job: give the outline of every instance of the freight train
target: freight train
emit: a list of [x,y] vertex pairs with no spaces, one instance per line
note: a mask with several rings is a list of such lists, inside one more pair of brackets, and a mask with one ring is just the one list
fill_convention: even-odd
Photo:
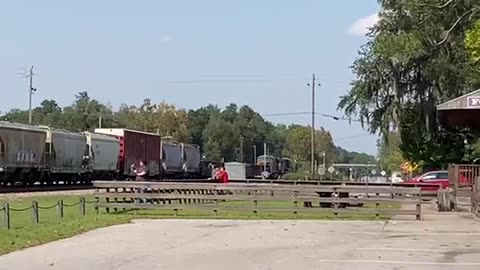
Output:
[[146,162],[149,168],[149,176],[153,179],[173,179],[177,178],[200,179],[206,179],[210,177],[212,172],[210,164],[202,161],[199,146],[191,144],[162,141],[160,135],[127,129],[97,129],[93,132],[75,132],[43,126],[34,126],[0,121],[0,184],[13,184],[19,182],[26,185],[31,185],[37,182],[49,184],[61,182],[68,183],[88,182],[92,180],[127,179],[133,178],[132,165],[136,165],[142,160]]

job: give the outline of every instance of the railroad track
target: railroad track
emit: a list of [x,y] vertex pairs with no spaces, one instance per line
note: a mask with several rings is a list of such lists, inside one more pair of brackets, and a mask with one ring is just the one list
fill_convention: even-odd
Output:
[[0,186],[0,194],[13,193],[23,193],[40,192],[63,191],[85,190],[92,189],[94,185],[90,184],[86,184],[66,185],[58,184],[56,185],[44,185],[22,186]]
[[[93,184],[58,184],[42,185],[38,184],[31,186],[18,185],[14,185],[4,186],[0,185],[0,194],[17,193],[47,192],[62,191],[88,190],[93,188]],[[184,183],[188,182],[197,183],[208,183],[212,180],[202,179],[164,179],[162,180],[156,180],[151,182],[180,182]]]

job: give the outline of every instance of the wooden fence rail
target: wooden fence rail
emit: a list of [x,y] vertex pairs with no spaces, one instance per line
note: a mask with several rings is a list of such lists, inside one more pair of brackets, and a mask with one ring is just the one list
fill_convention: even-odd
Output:
[[344,181],[329,181],[307,180],[292,180],[272,179],[268,180],[258,179],[235,179],[229,181],[232,183],[245,183],[252,184],[256,183],[258,184],[262,183],[277,184],[300,185],[315,185],[338,186],[350,186],[373,187],[417,187],[421,188],[422,197],[437,196],[437,191],[441,188],[441,184],[432,183],[424,182],[415,182],[407,183],[403,182],[397,183],[370,183],[366,182]]
[[[336,215],[347,212],[354,213],[362,213],[375,215],[386,214],[415,215],[418,221],[422,218],[421,206],[422,202],[422,195],[421,188],[406,187],[371,186],[305,185],[232,183],[228,184],[200,183],[143,182],[96,181],[94,183],[96,202],[96,208],[105,208],[107,212],[120,209],[171,209],[175,215],[181,210],[210,210],[215,216],[220,211],[251,211],[255,214],[261,211],[270,212],[286,212],[290,213],[328,211]],[[417,206],[412,210],[385,208],[380,208],[381,204],[411,204]],[[371,208],[348,207],[352,205],[363,205],[371,204],[376,206]],[[277,206],[271,204],[265,205],[258,204],[266,201],[275,202],[285,202]],[[226,203],[225,202],[248,202],[239,205]],[[313,205],[323,206],[327,204],[328,208],[317,207]]]
[[475,182],[472,188],[471,197],[471,210],[474,215],[479,218],[480,218],[480,177],[477,177]]

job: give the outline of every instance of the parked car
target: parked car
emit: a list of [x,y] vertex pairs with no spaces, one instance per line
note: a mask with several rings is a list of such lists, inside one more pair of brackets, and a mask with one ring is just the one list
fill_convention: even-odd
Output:
[[417,183],[434,184],[438,184],[438,187],[430,186],[421,186],[422,190],[437,190],[441,188],[444,189],[449,187],[448,171],[444,170],[440,170],[436,171],[431,171],[419,176],[406,181],[403,183],[413,183],[411,184]]

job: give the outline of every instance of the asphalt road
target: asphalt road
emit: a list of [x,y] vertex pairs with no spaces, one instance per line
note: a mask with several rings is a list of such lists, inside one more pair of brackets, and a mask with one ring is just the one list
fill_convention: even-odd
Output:
[[151,269],[197,269],[202,270],[291,269],[354,269],[358,270],[399,269],[480,269],[480,223],[469,218],[453,214],[437,216],[426,216],[426,221],[391,221],[387,223],[378,221],[234,221],[224,220],[140,220],[133,223],[95,230],[73,238],[55,242],[13,253],[0,257],[0,269],[4,270],[44,269],[99,270],[103,269],[128,270]]

